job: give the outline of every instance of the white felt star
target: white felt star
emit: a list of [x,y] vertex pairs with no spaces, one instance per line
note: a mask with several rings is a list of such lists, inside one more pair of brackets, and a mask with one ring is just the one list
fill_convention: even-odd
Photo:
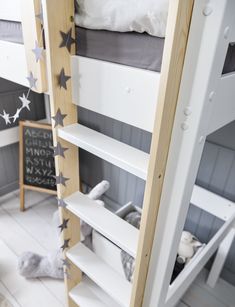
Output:
[[15,122],[19,117],[21,111],[22,110],[18,108],[14,116],[13,117],[13,122]]
[[9,114],[4,111],[6,110],[3,110],[3,116],[1,113],[0,116],[5,120],[6,124],[11,124],[10,118]]
[[44,50],[43,48],[39,46],[37,41],[35,41],[35,48],[33,49],[32,50],[35,55],[36,61],[37,62],[42,59],[43,59],[43,50]]
[[23,97],[19,97],[19,98],[22,102],[22,108],[26,108],[30,111],[29,105],[31,102],[31,101],[27,99],[24,93],[23,92]]

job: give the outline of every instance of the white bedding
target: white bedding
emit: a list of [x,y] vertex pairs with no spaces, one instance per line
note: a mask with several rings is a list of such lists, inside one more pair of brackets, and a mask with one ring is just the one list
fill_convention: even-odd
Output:
[[133,31],[142,33],[146,32],[151,35],[160,37],[164,37],[165,35],[169,0],[76,0],[78,5],[78,13],[75,17],[75,21],[77,25],[85,28],[99,30],[106,30],[122,32],[126,32]]

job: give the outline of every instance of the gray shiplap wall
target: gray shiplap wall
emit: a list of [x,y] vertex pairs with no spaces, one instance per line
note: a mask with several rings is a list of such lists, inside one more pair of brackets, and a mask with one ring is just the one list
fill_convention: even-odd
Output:
[[[235,122],[213,134],[208,137],[204,150],[197,178],[197,184],[223,196],[235,201]],[[124,171],[82,150],[80,152],[80,167],[81,177],[84,183],[89,186],[93,186],[104,178],[111,182],[111,187],[107,194],[105,201],[115,209],[132,200],[135,205],[142,206],[145,185],[144,181],[131,175]],[[93,112],[79,108],[79,122],[91,128],[101,132],[116,139],[148,152],[150,151],[151,134],[140,130]],[[210,239],[221,226],[223,222],[217,218],[191,205],[187,217],[185,228],[193,233],[203,242],[208,242]],[[224,268],[223,273],[224,278],[235,285],[235,241]]]
[[[18,152],[18,144],[15,144],[1,148],[0,149],[0,196],[10,192],[18,187],[19,170],[18,165],[18,161],[19,157]],[[0,78],[0,113],[4,110],[10,114],[14,114],[17,108],[21,106],[19,98],[24,93],[26,94],[28,89],[17,84],[8,81]],[[31,101],[30,108],[30,112],[27,110],[22,111],[20,115],[20,119],[36,120],[41,119],[45,117],[44,100],[43,95],[39,95],[35,93],[31,92],[29,98]],[[0,118],[0,131],[17,125],[19,121],[17,121],[11,125],[6,126],[4,120]]]

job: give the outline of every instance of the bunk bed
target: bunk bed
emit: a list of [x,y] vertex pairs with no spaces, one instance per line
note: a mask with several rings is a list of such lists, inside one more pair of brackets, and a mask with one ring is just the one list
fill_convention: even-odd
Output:
[[[212,132],[235,119],[234,101],[234,54],[235,28],[234,21],[235,3],[231,0],[189,0],[175,0],[170,2],[166,39],[151,37],[145,34],[121,33],[112,34],[108,32],[74,28],[74,4],[72,0],[43,0],[42,5],[44,24],[46,61],[39,61],[33,74],[44,84],[37,89],[44,93],[47,89],[45,78],[45,64],[47,68],[48,92],[50,96],[54,143],[68,149],[64,157],[56,155],[56,169],[58,184],[58,196],[62,221],[69,220],[69,225],[63,232],[63,246],[69,264],[66,268],[66,284],[69,306],[150,306],[169,307],[175,305],[207,261],[220,246],[221,242],[231,242],[235,216],[234,204],[194,185],[196,175],[206,136]],[[80,192],[78,147],[83,149],[145,180],[146,184],[141,226],[139,231],[117,216],[104,208],[97,207],[96,203]],[[22,1],[20,10],[20,0],[12,0],[0,7],[0,19],[21,22],[23,36],[12,42],[0,40],[0,53],[7,65],[1,60],[0,75],[24,85],[25,78],[32,69],[32,50],[40,39],[42,26],[40,19],[35,16],[41,13],[40,2],[36,0]],[[170,286],[170,281],[177,249],[190,201],[195,205],[223,219],[224,225],[208,244],[187,266]],[[150,155],[77,123],[77,105],[153,133]],[[80,217],[106,238],[136,259],[136,263],[133,284],[129,282],[107,263],[80,242]],[[150,58],[150,62],[134,63],[137,55],[133,49],[129,58],[113,52],[118,41],[122,45],[121,54],[133,47],[146,44],[147,48],[144,59]],[[61,32],[66,34],[70,32],[78,40],[77,51],[73,42],[69,48],[61,43]],[[58,86],[58,78],[63,68],[68,79],[65,87]],[[219,270],[212,269],[209,282],[212,286],[219,274]],[[12,73],[18,64],[21,75]],[[143,55],[143,49],[137,48],[139,55]],[[15,47],[19,52],[15,58]]]

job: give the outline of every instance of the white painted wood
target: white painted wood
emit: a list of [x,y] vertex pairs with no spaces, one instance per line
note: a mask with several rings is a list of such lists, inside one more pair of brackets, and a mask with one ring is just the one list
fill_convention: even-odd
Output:
[[72,56],[71,64],[72,72],[73,102],[85,108],[137,127],[144,130],[152,132],[153,128],[153,124],[156,107],[160,73],[150,71],[113,63],[77,56]]
[[58,135],[63,139],[103,159],[145,180],[147,175],[147,171],[149,159],[149,154],[148,154],[129,145],[123,143],[93,130],[79,124],[74,124],[63,128],[58,128]]
[[78,243],[66,253],[68,258],[77,266],[91,279],[99,286],[108,294],[122,306],[129,307],[130,302],[131,290],[131,283],[126,280],[94,254],[93,252],[86,247],[82,243]]
[[86,276],[84,276],[82,282],[76,287],[70,291],[69,295],[78,306],[93,307],[120,307],[120,305],[118,304],[108,295],[99,287]]
[[[183,72],[170,148],[168,157],[167,166],[161,198],[161,203],[156,228],[145,292],[143,307],[153,306],[160,307],[164,307],[177,252],[178,246],[184,225],[202,153],[205,140],[208,130],[210,118],[214,105],[210,101],[211,97],[210,93],[217,90],[218,82],[221,75],[228,43],[224,37],[224,30],[230,21],[232,16],[234,21],[234,12],[229,10],[233,1],[227,0],[214,0],[210,2],[212,9],[212,13],[207,16],[202,13],[209,1],[203,0],[194,2],[194,6]],[[185,283],[182,279],[179,288],[183,294]],[[172,296],[173,300],[167,303],[177,304],[177,296]],[[187,287],[193,279],[187,279]],[[192,277],[196,277],[193,273]]]
[[21,20],[21,0],[0,0],[0,19],[20,22]]
[[[210,121],[210,125],[208,130],[208,134],[209,134],[220,128],[225,125],[234,120],[235,120],[235,103],[234,105],[235,89],[234,85],[235,83],[235,73],[231,73],[229,74],[224,76],[220,79],[218,87],[217,92],[215,95],[214,101],[212,101],[214,107],[212,112],[212,116]],[[235,7],[234,10],[235,12]]]
[[25,86],[28,86],[28,82],[26,78],[28,76],[27,63],[26,64],[25,50],[24,45],[0,40],[0,77]]
[[88,197],[82,193],[78,191],[65,199],[66,204],[69,206],[66,208],[79,217],[103,235],[121,248],[134,257],[136,256],[138,241],[139,230],[111,212],[107,209],[99,205]]
[[14,127],[12,128],[0,131],[0,148],[16,143],[19,141],[19,131],[18,127]]
[[165,304],[164,306],[169,307],[173,307],[178,300],[179,300],[189,287],[195,278],[200,272],[210,258],[215,252],[230,230],[234,223],[235,219],[235,213],[228,221],[227,220],[224,224],[203,249],[199,254],[195,256],[175,280],[169,288]]
[[107,263],[116,271],[125,278],[125,274],[123,266],[120,255],[121,255],[121,249],[116,245],[96,231],[93,230],[92,235],[92,246],[93,250],[97,256]]
[[234,202],[231,201],[222,197],[203,188],[196,185],[194,185],[194,187],[190,203],[205,211],[225,221],[228,220],[235,211],[235,206]]
[[230,249],[235,237],[235,230],[233,227],[220,245],[218,249],[217,253],[212,266],[207,280],[207,284],[211,287],[214,288],[218,280],[222,270]]

